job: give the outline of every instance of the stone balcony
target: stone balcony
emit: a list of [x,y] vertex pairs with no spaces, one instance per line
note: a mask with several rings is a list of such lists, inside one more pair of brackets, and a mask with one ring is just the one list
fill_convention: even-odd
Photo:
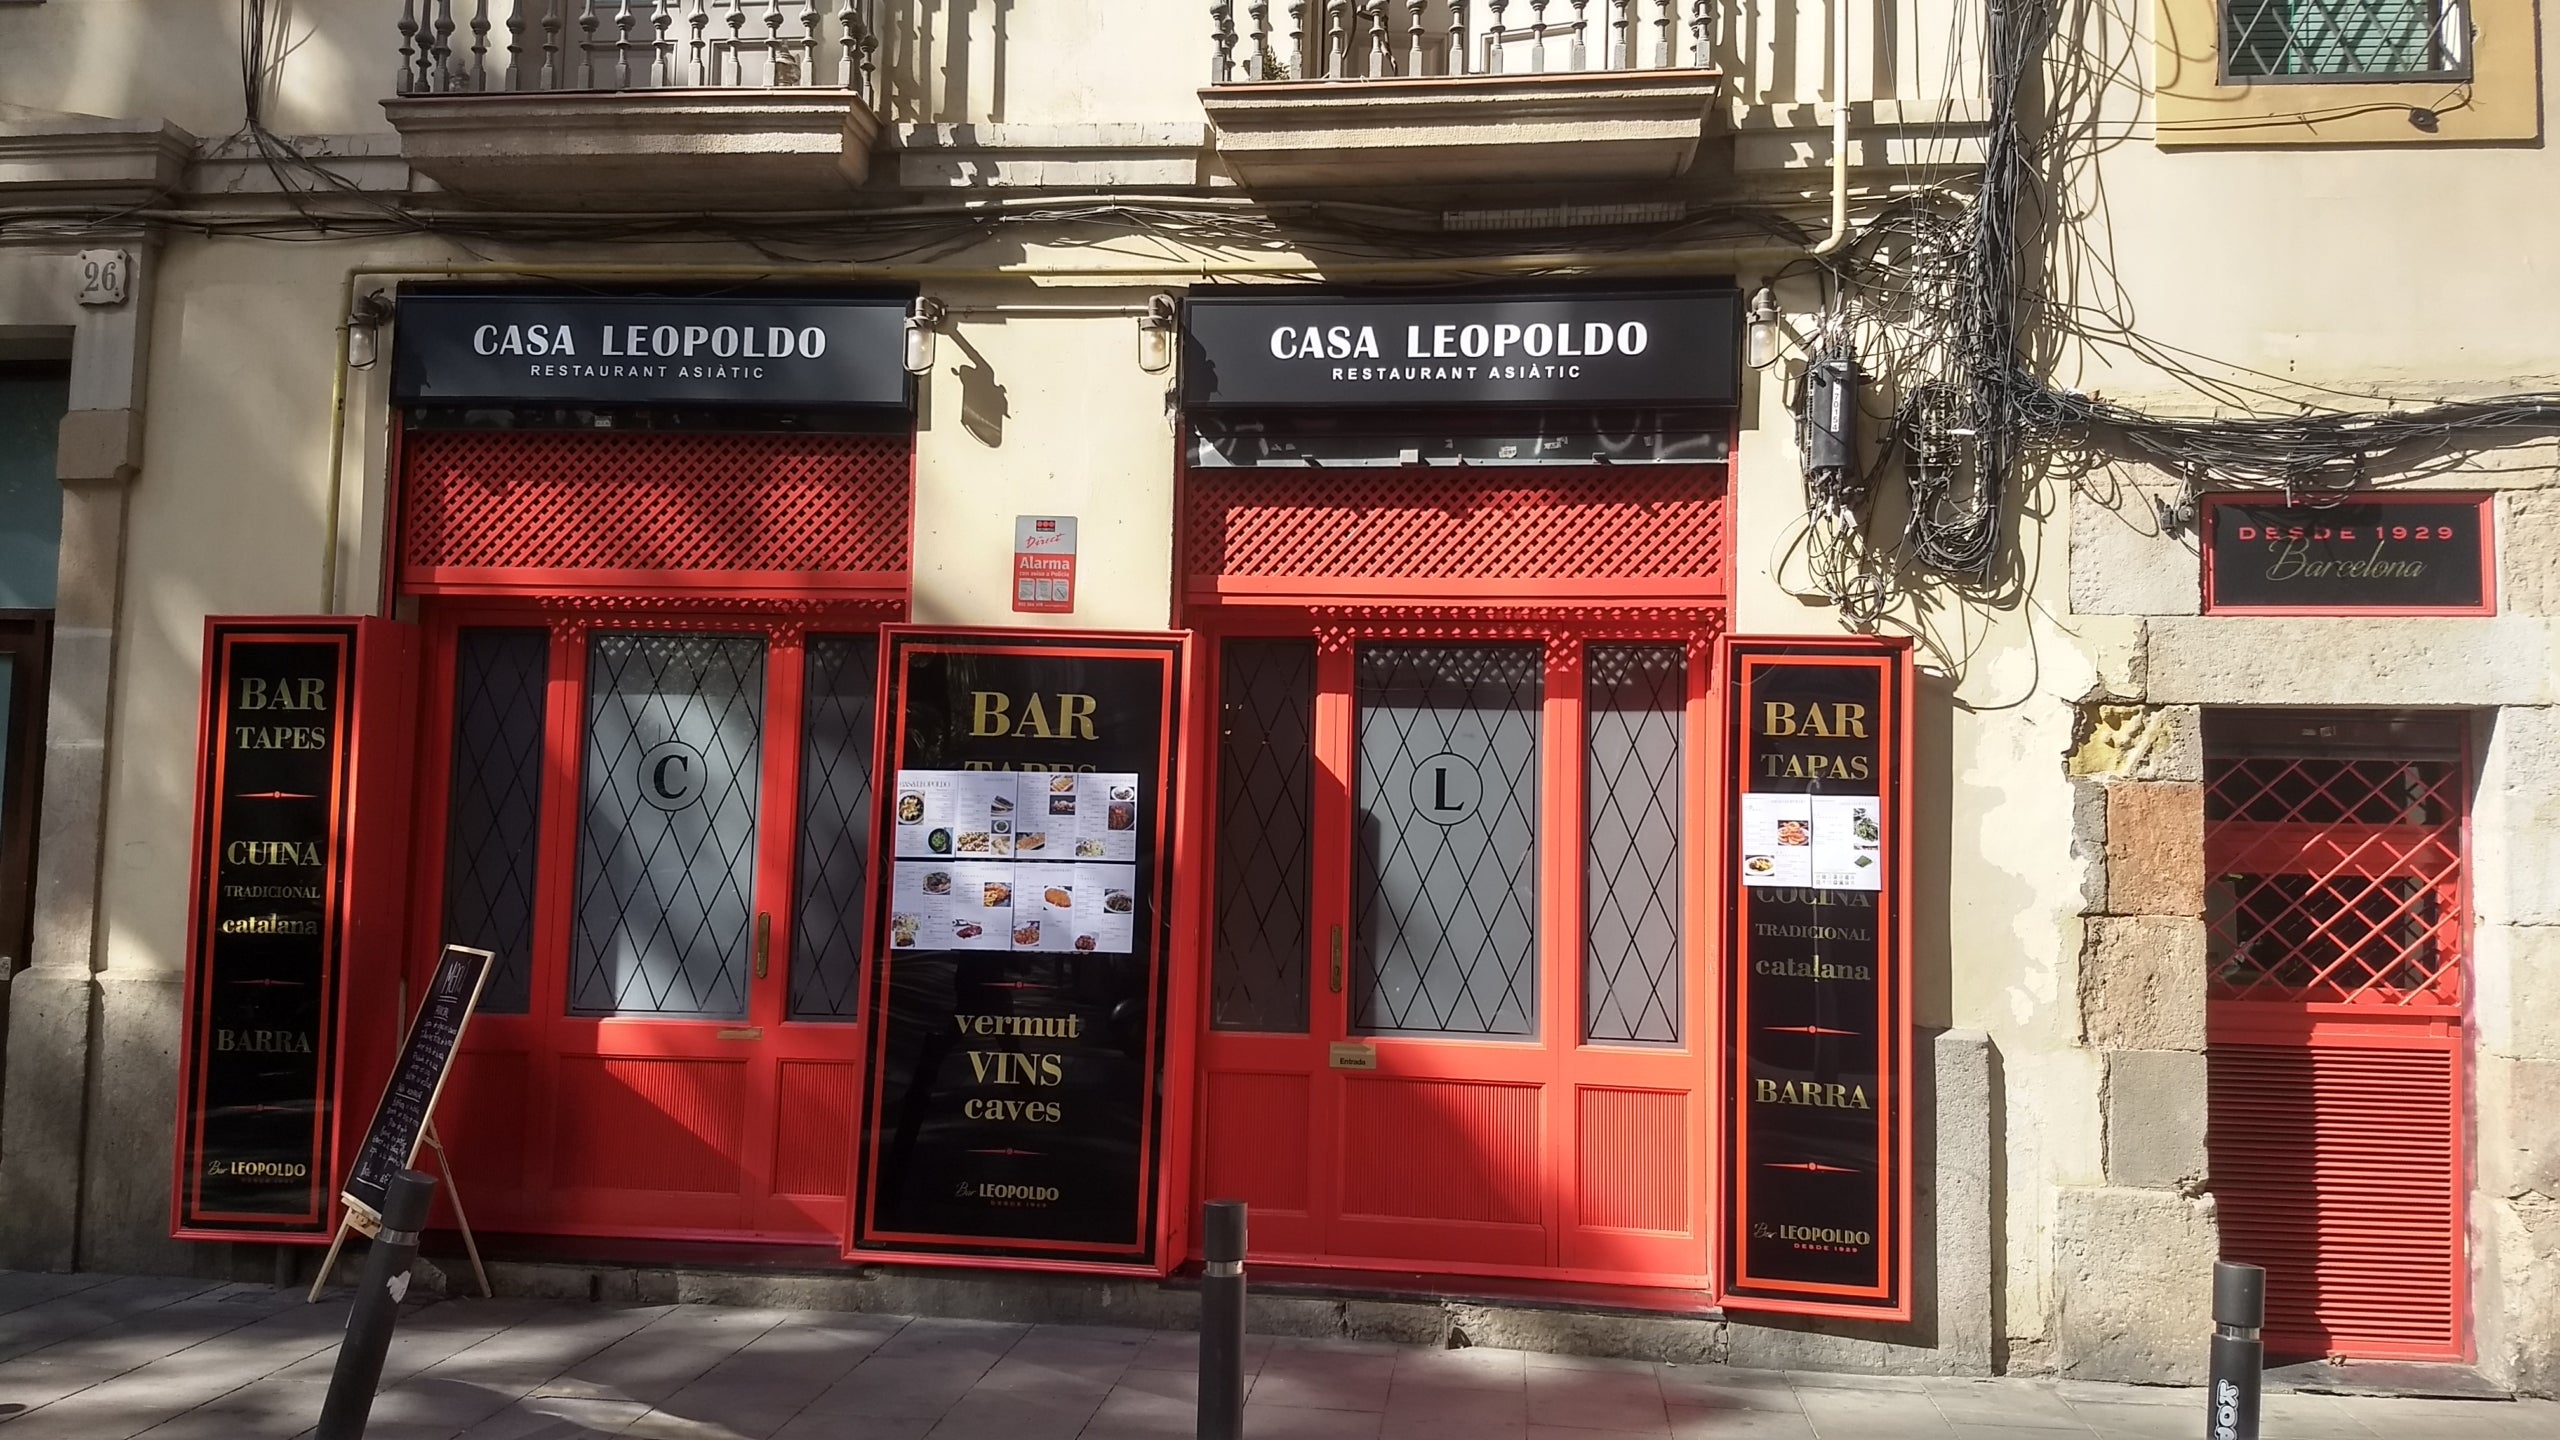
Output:
[[643,204],[841,193],[867,181],[880,127],[875,98],[875,0],[642,0],[611,4],[582,0],[475,0],[457,21],[451,0],[404,0],[399,24],[398,94],[383,103],[412,171],[450,191],[519,203],[539,198]]
[[1712,63],[1712,0],[1505,0],[1381,0],[1300,6],[1238,5],[1211,4],[1218,50],[1210,85],[1200,92],[1221,160],[1235,180],[1248,188],[1668,180],[1689,168],[1719,96],[1722,78]]

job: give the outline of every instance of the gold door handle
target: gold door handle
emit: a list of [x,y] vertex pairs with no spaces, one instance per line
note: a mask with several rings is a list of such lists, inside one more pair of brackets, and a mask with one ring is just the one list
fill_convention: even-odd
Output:
[[1340,994],[1343,989],[1343,931],[1340,925],[1330,927],[1330,947],[1329,986],[1331,993]]
[[769,912],[760,912],[757,917],[753,950],[753,972],[756,979],[764,979],[769,971],[771,931],[771,918]]

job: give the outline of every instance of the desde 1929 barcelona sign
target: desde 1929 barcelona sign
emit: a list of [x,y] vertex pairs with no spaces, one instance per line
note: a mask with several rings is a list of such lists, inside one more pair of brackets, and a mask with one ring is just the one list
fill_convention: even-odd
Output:
[[2238,495],[2207,496],[2202,507],[2206,554],[2205,609],[2219,613],[2405,613],[2488,614],[2494,609],[2492,530],[2487,496],[2408,492],[2328,502],[2291,504]]
[[1735,1307],[1904,1319],[1911,1315],[1909,1222],[1912,1052],[1907,938],[1909,925],[1908,646],[1880,643],[1735,639],[1726,642],[1723,668],[1727,728],[1735,743],[1727,837],[1729,917],[1735,962],[1727,967],[1723,1015],[1725,1228],[1719,1272],[1721,1302]]
[[1184,636],[906,630],[885,630],[888,739],[873,887],[877,900],[869,1053],[871,1088],[856,1191],[858,1212],[848,1254],[1012,1256],[1155,1268],[1157,1243],[1156,1175],[1162,1140],[1168,893]]

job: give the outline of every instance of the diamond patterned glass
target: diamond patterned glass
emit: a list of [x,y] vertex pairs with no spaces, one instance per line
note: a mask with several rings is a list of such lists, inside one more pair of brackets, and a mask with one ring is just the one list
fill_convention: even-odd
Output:
[[441,940],[491,951],[495,957],[478,1008],[487,1013],[525,1014],[530,1009],[530,964],[542,780],[549,636],[543,629],[469,628],[457,635],[454,680],[455,702]]
[[1308,1021],[1310,827],[1315,646],[1308,640],[1228,640],[1221,644],[1221,712],[1215,950],[1212,968],[1212,1024],[1222,1030],[1304,1034]]
[[870,836],[868,813],[871,792],[876,648],[870,636],[811,636],[806,643],[799,846],[794,931],[790,962],[788,1013],[793,1020],[848,1021],[858,1018]]
[[1677,1045],[1682,1041],[1681,875],[1684,843],[1682,773],[1687,664],[1683,646],[1669,645],[1594,645],[1586,652],[1587,820],[1584,976],[1584,1037],[1592,1042]]
[[577,899],[568,999],[570,1014],[592,1016],[730,1019],[744,1018],[755,854],[765,646],[761,636],[599,631],[589,641],[589,723],[583,766]]
[[1356,660],[1355,922],[1352,1028],[1359,1033],[1534,1037],[1537,1027],[1537,827],[1543,651],[1536,645],[1383,645],[1361,648]]
[[2222,0],[2224,74],[2235,79],[2373,80],[2450,77],[2468,73],[2470,27],[2466,7],[2457,0]]

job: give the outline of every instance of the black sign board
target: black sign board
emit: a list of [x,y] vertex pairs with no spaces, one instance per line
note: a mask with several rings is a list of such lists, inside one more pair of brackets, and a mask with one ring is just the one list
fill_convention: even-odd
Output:
[[889,763],[883,770],[868,1065],[872,1075],[850,1252],[1004,1256],[1153,1268],[1157,1258],[1157,1169],[1163,1121],[1168,884],[1186,638],[1049,632],[940,632],[891,628],[884,657]]
[[177,1232],[318,1237],[327,1232],[338,1049],[340,895],[349,880],[344,812],[349,800],[355,629],[352,623],[248,629],[215,624],[209,636],[193,900],[194,952],[190,970],[175,1204]]
[[1738,397],[1739,300],[1725,289],[1636,292],[1445,296],[1396,298],[1289,293],[1233,298],[1195,296],[1184,304],[1183,399],[1188,407],[1560,406],[1622,408],[1731,405]]
[[2212,611],[2281,614],[2362,613],[2490,613],[2494,608],[2489,502],[2484,496],[2407,493],[2327,503],[2286,504],[2239,496],[2206,496],[2203,509],[2206,544],[2206,608]]
[[1734,640],[1726,649],[1727,725],[1737,741],[1726,854],[1735,961],[1726,970],[1725,1022],[1727,1227],[1720,1270],[1723,1301],[1738,1307],[1907,1319],[1909,1312],[1910,1017],[1906,952],[1909,808],[1905,780],[1907,650],[1866,644]]
[[907,407],[912,381],[902,366],[906,302],[898,299],[773,299],[750,296],[647,298],[508,292],[470,295],[437,293],[405,295],[398,303],[392,384],[394,402],[406,405],[647,404],[778,407]]
[[411,1165],[494,957],[489,951],[448,944],[440,956],[344,1184],[341,1199],[368,1227],[379,1222],[389,1183],[397,1171]]

